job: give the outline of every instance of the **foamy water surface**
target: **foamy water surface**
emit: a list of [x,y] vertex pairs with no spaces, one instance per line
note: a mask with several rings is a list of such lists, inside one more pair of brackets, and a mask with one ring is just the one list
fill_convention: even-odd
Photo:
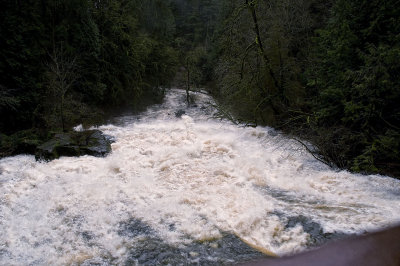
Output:
[[[208,103],[213,99],[201,93],[196,94],[196,105],[186,109],[184,91],[169,90],[163,105],[153,107],[141,115],[116,118],[113,123],[98,128],[115,139],[110,156],[102,159],[88,156],[76,158],[62,158],[49,162],[36,162],[33,156],[17,156],[0,160],[0,265],[21,265],[126,264],[130,262],[141,262],[139,255],[132,261],[132,252],[140,246],[140,252],[144,254],[149,247],[141,244],[149,239],[170,247],[183,256],[181,263],[199,264],[206,259],[209,263],[222,261],[212,257],[212,250],[224,244],[217,241],[227,235],[235,236],[261,251],[270,251],[279,255],[297,252],[310,245],[311,235],[295,217],[299,217],[321,227],[321,234],[337,233],[349,234],[366,232],[400,222],[400,181],[388,177],[358,175],[332,169],[318,162],[297,143],[278,134],[270,128],[245,128],[212,119],[213,110]],[[202,252],[187,250],[193,244],[207,246],[207,258],[202,258]],[[179,118],[174,115],[180,109],[185,109],[186,114]],[[223,263],[235,262],[235,257],[223,261]]]

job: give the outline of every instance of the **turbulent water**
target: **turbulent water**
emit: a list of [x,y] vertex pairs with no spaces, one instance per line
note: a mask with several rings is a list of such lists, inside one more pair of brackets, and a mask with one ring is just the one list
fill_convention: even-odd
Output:
[[[334,236],[365,232],[400,222],[400,182],[389,177],[357,175],[332,169],[318,162],[299,145],[270,128],[246,128],[213,119],[212,99],[203,93],[194,94],[197,104],[186,108],[184,92],[177,90],[169,90],[162,105],[154,106],[141,115],[118,117],[111,124],[99,127],[104,133],[113,137],[112,152],[107,158],[84,157],[76,158],[62,158],[49,162],[36,162],[33,156],[17,156],[0,160],[0,265],[60,265],[81,264],[85,265],[134,264],[228,264],[262,256],[258,251],[275,253],[279,255],[297,252]],[[187,112],[181,118],[174,114],[181,109]]]

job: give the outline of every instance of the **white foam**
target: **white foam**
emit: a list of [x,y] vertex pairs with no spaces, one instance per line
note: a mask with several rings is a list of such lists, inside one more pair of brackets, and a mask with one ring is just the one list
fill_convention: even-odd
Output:
[[81,124],[73,128],[75,130],[73,131],[78,131],[79,132],[84,131],[83,125]]
[[[280,136],[273,137],[268,134],[269,128],[241,128],[225,122],[219,122],[207,119],[213,110],[191,108],[180,120],[173,115],[174,110],[185,107],[184,96],[180,91],[173,90],[168,93],[164,106],[151,108],[139,119],[128,117],[120,119],[122,126],[108,125],[99,128],[116,139],[112,146],[113,153],[104,159],[86,156],[78,158],[61,158],[48,163],[37,163],[31,155],[0,159],[0,264],[78,264],[87,260],[106,256],[113,259],[114,264],[125,262],[132,241],[118,233],[121,224],[134,217],[149,225],[168,243],[177,245],[190,241],[217,238],[225,231],[236,234],[249,243],[280,254],[295,252],[304,248],[308,237],[300,225],[286,229],[287,217],[302,215],[308,217],[321,224],[326,233],[335,231],[354,233],[381,227],[400,221],[400,182],[389,177],[356,175],[332,170],[315,160],[297,144]],[[199,106],[211,100],[201,93]],[[174,231],[169,228],[173,223]]]

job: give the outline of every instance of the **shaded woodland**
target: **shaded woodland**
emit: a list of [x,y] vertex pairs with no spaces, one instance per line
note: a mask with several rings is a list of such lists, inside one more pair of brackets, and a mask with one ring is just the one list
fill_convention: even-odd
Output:
[[77,124],[102,120],[107,111],[117,107],[137,109],[162,99],[164,87],[176,86],[191,90],[204,87],[217,99],[220,116],[242,125],[255,126],[271,126],[296,139],[310,149],[319,160],[331,165],[357,172],[387,174],[400,177],[400,6],[397,1],[335,0],[186,0],[64,0],[17,1],[5,0],[0,3],[0,108],[1,156],[20,153],[24,148],[45,141],[53,132],[69,130]]

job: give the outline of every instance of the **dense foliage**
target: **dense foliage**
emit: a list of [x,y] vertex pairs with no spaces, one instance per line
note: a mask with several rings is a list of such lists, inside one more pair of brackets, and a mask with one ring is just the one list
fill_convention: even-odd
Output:
[[314,64],[309,66],[307,80],[310,91],[316,94],[311,103],[314,113],[315,126],[330,132],[327,139],[328,143],[338,143],[337,147],[332,147],[328,155],[345,166],[357,171],[380,172],[392,172],[399,171],[400,165],[400,67],[400,8],[397,1],[348,1],[338,0],[334,6],[331,19],[325,28],[319,30],[314,41],[315,47]]
[[220,95],[222,113],[233,113],[237,119],[256,125],[263,124],[272,125],[297,138],[310,141],[317,150],[309,146],[318,158],[328,163],[360,172],[380,173],[400,175],[400,137],[399,86],[400,10],[395,1],[351,1],[285,0],[255,1],[237,0],[231,2],[231,10],[226,18],[225,23],[215,47],[219,55],[215,71],[217,82],[214,92]]
[[[125,104],[136,104],[143,94],[168,83],[173,77],[177,59],[177,55],[166,40],[156,37],[151,30],[147,29],[142,21],[146,12],[148,16],[161,7],[140,5],[140,1],[133,0],[125,1],[76,0],[66,1],[49,0],[37,1],[15,1],[7,0],[1,2],[0,15],[0,73],[1,97],[0,106],[2,114],[0,121],[0,131],[7,132],[33,127],[51,129],[70,126],[89,114],[95,112],[95,107],[115,106]],[[146,1],[147,5],[153,1]]]
[[9,134],[19,130],[32,128],[39,135],[55,129],[67,129],[85,119],[97,116],[107,108],[123,105],[136,107],[146,99],[156,99],[162,94],[160,88],[172,83],[187,90],[205,86],[218,98],[221,114],[250,125],[271,125],[296,138],[308,141],[314,148],[302,141],[320,160],[354,171],[400,175],[400,80],[400,8],[396,1],[336,0],[145,0],[69,0],[14,1],[6,0],[0,4],[0,132]]

